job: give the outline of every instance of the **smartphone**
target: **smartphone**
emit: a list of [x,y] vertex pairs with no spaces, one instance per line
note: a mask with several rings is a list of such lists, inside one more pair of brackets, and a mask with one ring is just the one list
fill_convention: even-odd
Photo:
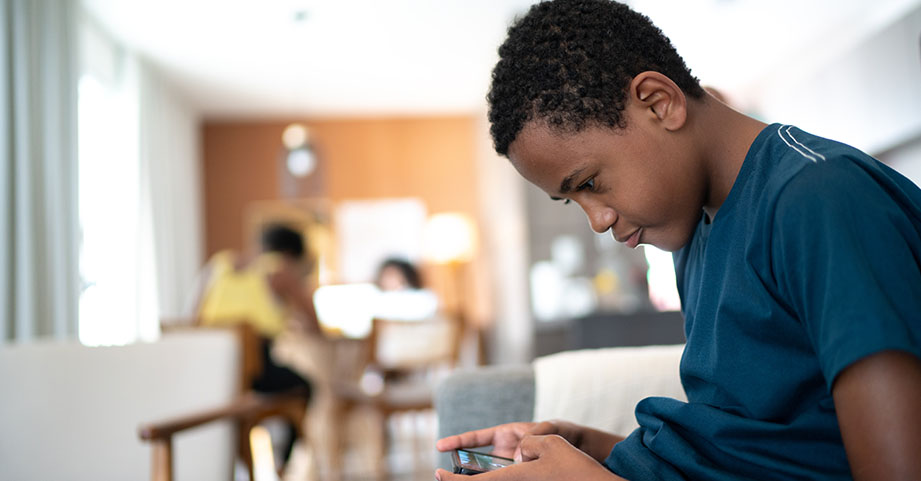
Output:
[[452,459],[454,467],[453,472],[459,474],[473,475],[495,470],[514,464],[513,459],[462,449],[457,449],[452,452]]

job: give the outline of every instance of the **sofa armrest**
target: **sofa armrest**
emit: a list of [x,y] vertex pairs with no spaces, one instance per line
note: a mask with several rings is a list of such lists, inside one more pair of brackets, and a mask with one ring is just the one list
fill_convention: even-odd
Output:
[[[493,366],[455,372],[436,386],[434,402],[438,418],[438,438],[513,421],[531,421],[534,414],[534,402],[535,388],[533,366],[529,365]],[[450,470],[451,463],[450,457],[445,453],[441,453],[438,459],[438,466]]]

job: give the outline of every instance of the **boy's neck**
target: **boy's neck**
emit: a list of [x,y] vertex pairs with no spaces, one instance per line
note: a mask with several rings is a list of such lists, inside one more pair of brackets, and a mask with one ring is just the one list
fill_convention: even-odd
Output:
[[711,222],[729,194],[752,144],[761,131],[768,125],[734,110],[708,94],[703,100],[695,103],[694,127],[699,150],[708,181],[708,187],[703,209]]

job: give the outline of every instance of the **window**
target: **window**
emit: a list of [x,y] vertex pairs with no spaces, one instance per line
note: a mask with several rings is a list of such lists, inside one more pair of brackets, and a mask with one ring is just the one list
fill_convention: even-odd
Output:
[[680,299],[677,289],[674,265],[672,254],[650,245],[644,245],[643,249],[648,265],[647,275],[649,298],[654,307],[660,311],[675,311],[680,310]]
[[154,333],[156,329],[156,312],[146,300],[143,249],[144,245],[138,129],[137,85],[125,56],[90,25],[83,25],[81,33],[81,60],[83,73],[78,88],[78,211],[82,238],[79,263],[83,286],[79,301],[78,335],[81,342],[88,345],[117,345],[133,342],[144,336],[152,318]]

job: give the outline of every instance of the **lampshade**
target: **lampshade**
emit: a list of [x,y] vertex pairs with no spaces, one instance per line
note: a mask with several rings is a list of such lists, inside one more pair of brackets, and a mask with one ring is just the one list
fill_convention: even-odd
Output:
[[441,213],[431,216],[428,220],[424,229],[423,257],[427,260],[434,263],[444,264],[455,262],[463,262],[471,260],[476,250],[476,229],[474,223],[467,215],[459,213]]
[[309,140],[309,134],[307,128],[303,125],[298,123],[294,123],[287,126],[282,135],[282,139],[283,143],[288,150],[295,150],[303,147],[307,145]]

